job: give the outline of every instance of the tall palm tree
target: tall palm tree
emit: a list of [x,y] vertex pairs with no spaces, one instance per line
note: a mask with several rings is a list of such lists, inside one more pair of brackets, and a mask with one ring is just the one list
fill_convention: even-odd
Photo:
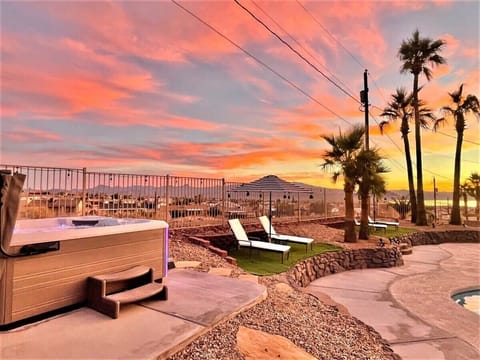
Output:
[[332,148],[324,152],[323,157],[324,162],[321,166],[325,169],[330,168],[334,170],[332,179],[335,183],[342,176],[344,180],[345,204],[345,223],[344,242],[356,242],[356,238],[354,218],[354,208],[353,195],[355,188],[358,171],[356,160],[357,155],[361,151],[363,144],[364,129],[363,126],[355,126],[348,132],[344,134],[341,133],[337,136],[323,136],[324,141],[325,139]]
[[470,186],[469,185],[468,191],[467,189],[469,195],[475,198],[476,202],[476,207],[475,211],[476,215],[476,220],[479,221],[480,219],[480,174],[476,172],[473,172],[467,180]]
[[356,182],[359,187],[359,191],[361,198],[361,220],[359,234],[359,239],[368,240],[369,236],[368,215],[368,201],[370,192],[378,196],[382,195],[386,192],[385,181],[381,175],[383,173],[388,172],[388,169],[383,165],[381,157],[377,149],[371,149],[367,150],[363,149],[358,154],[356,160]]
[[401,69],[402,73],[408,72],[413,74],[413,79],[412,104],[414,109],[415,129],[416,162],[417,172],[417,225],[426,225],[427,221],[424,198],[422,158],[421,147],[421,131],[419,107],[419,102],[418,98],[419,88],[418,82],[419,76],[423,73],[428,81],[432,76],[432,71],[427,65],[434,66],[446,63],[446,60],[438,54],[443,48],[446,43],[442,40],[433,40],[427,37],[420,37],[419,30],[413,32],[412,38],[402,41],[401,45],[398,51],[398,57],[403,63]]
[[[410,199],[411,209],[411,223],[416,223],[417,215],[417,204],[415,192],[413,172],[410,148],[408,135],[410,131],[409,121],[413,119],[414,111],[412,104],[413,97],[413,93],[408,94],[405,88],[397,88],[396,93],[391,95],[392,100],[379,116],[386,117],[389,121],[383,121],[379,124],[381,132],[383,133],[384,128],[390,121],[401,120],[400,130],[404,145]],[[422,100],[419,100],[420,127],[424,128],[428,128],[428,124],[429,120],[436,120],[431,110],[425,106]]]
[[[412,164],[408,134],[410,133],[409,121],[412,117],[413,113],[413,109],[411,105],[412,101],[412,93],[408,94],[404,88],[397,88],[396,93],[391,95],[392,101],[388,103],[388,105],[383,111],[381,115],[382,117],[386,117],[391,120],[401,119],[400,131],[403,139],[408,179],[410,202],[412,210],[411,213],[411,222],[416,224],[417,212],[417,206],[414,183]],[[380,129],[382,133],[384,128],[388,123],[388,121],[382,121],[380,124]]]
[[[468,94],[465,99],[462,95],[463,89],[463,84],[461,84],[459,89],[449,94],[454,105],[454,107],[446,106],[442,108],[446,115],[454,118],[457,135],[456,147],[454,163],[454,173],[453,196],[452,212],[451,213],[450,224],[461,225],[460,202],[460,184],[461,162],[461,154],[464,131],[466,127],[466,118],[470,113],[478,118],[480,115],[480,106],[478,98],[474,95]],[[446,116],[435,122],[434,130],[436,130],[440,124],[446,120]]]

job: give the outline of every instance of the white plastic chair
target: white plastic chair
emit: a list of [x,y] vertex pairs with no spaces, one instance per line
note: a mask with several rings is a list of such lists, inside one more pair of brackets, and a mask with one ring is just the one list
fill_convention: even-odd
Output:
[[260,216],[259,219],[265,232],[268,234],[269,238],[275,240],[295,243],[304,244],[306,248],[306,253],[308,249],[309,244],[312,251],[313,249],[313,245],[314,239],[312,238],[302,237],[290,235],[278,234],[273,227],[269,220],[267,216]]
[[229,219],[228,222],[233,233],[235,237],[239,247],[247,247],[251,249],[255,249],[282,253],[282,263],[284,262],[284,258],[286,254],[288,260],[290,247],[291,246],[278,244],[256,240],[249,239],[242,225],[238,219]]

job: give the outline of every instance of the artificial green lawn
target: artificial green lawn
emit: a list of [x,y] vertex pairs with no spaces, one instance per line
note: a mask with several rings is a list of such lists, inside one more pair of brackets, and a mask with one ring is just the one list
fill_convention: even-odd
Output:
[[[237,265],[246,271],[256,275],[271,275],[285,272],[300,260],[309,257],[330,251],[339,251],[343,249],[333,245],[321,243],[315,243],[313,249],[305,253],[305,246],[300,244],[288,243],[291,248],[290,251],[289,259],[285,259],[283,265],[281,262],[281,253],[253,249],[250,256],[250,249],[243,247],[238,250],[234,251],[231,255],[237,259]],[[389,238],[418,231],[416,229],[400,227],[398,229],[388,226],[386,233],[379,231],[372,231],[370,235],[375,235]]]
[[330,251],[338,251],[342,248],[333,245],[320,243],[315,243],[313,247],[313,251],[309,249],[305,253],[305,245],[292,243],[287,243],[291,248],[289,258],[284,260],[283,265],[281,262],[282,253],[260,250],[253,249],[250,257],[250,249],[243,247],[238,250],[234,251],[231,255],[237,259],[237,264],[244,270],[256,275],[271,275],[285,272],[300,260],[309,257]]

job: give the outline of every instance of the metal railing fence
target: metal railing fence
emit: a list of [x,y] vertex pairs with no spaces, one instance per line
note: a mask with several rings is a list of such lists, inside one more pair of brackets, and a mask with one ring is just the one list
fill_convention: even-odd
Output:
[[290,218],[303,218],[343,216],[343,203],[329,201],[324,190],[323,195],[316,199],[310,199],[306,194],[275,194],[270,205],[268,193],[251,193],[231,191],[241,183],[235,182],[228,182],[224,179],[184,177],[165,175],[126,174],[118,173],[89,171],[85,168],[70,168],[9,165],[0,164],[0,168],[27,175],[20,200],[19,219],[34,218],[95,215],[102,216],[157,219],[167,221],[172,228],[191,227],[209,225],[225,225],[228,218],[240,218],[246,221],[255,221],[258,216],[266,214],[271,211],[275,217]]

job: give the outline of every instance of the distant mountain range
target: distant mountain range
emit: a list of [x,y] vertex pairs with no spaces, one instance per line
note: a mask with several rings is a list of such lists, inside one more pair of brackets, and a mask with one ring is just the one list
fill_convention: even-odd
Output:
[[[151,186],[140,186],[114,187],[103,185],[99,185],[92,188],[86,189],[86,192],[92,194],[104,194],[111,195],[115,194],[124,195],[131,195],[149,197],[165,197],[166,193],[166,186],[155,187]],[[222,187],[218,186],[208,187],[199,187],[191,186],[187,185],[169,187],[169,197],[194,197],[200,194],[204,197],[220,199],[222,195]],[[326,194],[328,201],[339,202],[344,202],[344,194],[343,190],[339,189],[326,188]],[[313,199],[323,200],[325,188],[306,184],[298,182],[294,183],[304,188],[312,189]],[[394,198],[399,199],[403,197],[408,198],[409,195],[408,190],[396,190],[389,191],[382,197],[390,200]],[[437,192],[437,200],[452,199],[452,192]],[[272,198],[276,200],[281,199],[289,194],[273,193]],[[50,189],[46,190],[51,194],[58,194],[66,191],[61,189]],[[434,200],[433,192],[426,191],[425,194],[425,200]],[[69,192],[77,193],[81,193],[81,189],[73,189]],[[306,199],[311,195],[302,193],[301,198]],[[229,194],[233,197],[233,191]],[[256,195],[252,194],[252,198]]]
[[[343,190],[339,189],[335,189],[327,188],[327,197],[329,201],[340,202],[344,200],[344,194]],[[402,197],[409,198],[409,190],[392,190],[394,191],[389,191],[383,196],[383,200],[385,197],[388,201],[394,199],[401,199]],[[307,184],[301,183],[295,183],[301,186],[309,188],[312,188],[313,192],[314,198],[320,199],[323,198],[323,187],[312,186]],[[437,192],[437,200],[441,200],[452,199],[452,192]],[[434,195],[433,191],[424,191],[425,200],[434,200]]]

